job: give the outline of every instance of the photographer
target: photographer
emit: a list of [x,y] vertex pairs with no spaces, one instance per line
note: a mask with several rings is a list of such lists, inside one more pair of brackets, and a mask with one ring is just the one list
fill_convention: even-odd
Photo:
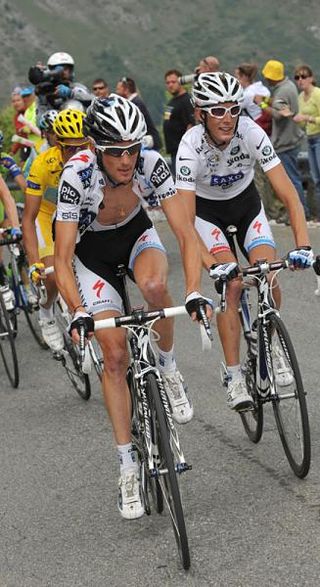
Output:
[[35,92],[38,98],[37,117],[39,118],[46,110],[51,109],[61,110],[67,107],[68,101],[75,100],[80,103],[84,111],[88,106],[94,97],[84,85],[74,81],[74,60],[72,56],[64,52],[57,52],[50,56],[46,66],[39,64],[30,68],[29,73],[29,80],[35,87]]

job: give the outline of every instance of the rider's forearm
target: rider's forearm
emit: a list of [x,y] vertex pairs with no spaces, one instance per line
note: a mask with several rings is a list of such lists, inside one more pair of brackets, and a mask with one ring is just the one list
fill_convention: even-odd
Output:
[[26,251],[29,265],[31,265],[39,261],[38,241],[36,232],[35,223],[27,218],[23,217],[22,223],[23,239],[24,246]]
[[4,181],[2,180],[0,183],[0,199],[2,200],[8,220],[11,226],[15,227],[19,227],[19,221],[15,201]]

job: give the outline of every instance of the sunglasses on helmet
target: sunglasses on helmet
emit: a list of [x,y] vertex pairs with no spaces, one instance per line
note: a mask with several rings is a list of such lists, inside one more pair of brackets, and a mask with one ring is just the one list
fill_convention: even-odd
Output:
[[127,154],[130,156],[132,156],[136,154],[140,151],[141,147],[141,142],[137,142],[130,145],[124,147],[120,146],[106,146],[101,149],[105,154],[110,155],[113,157],[121,157]]
[[210,116],[218,119],[222,119],[229,112],[232,118],[233,118],[237,117],[240,113],[242,108],[238,105],[234,105],[228,108],[221,106],[214,106],[205,110],[210,114]]

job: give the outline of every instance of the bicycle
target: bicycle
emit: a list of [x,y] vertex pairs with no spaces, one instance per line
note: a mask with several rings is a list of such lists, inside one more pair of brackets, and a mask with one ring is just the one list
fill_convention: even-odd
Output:
[[13,310],[9,312],[10,319],[15,337],[18,331],[18,321],[17,316],[22,311],[26,318],[30,330],[35,340],[42,349],[47,349],[48,347],[43,339],[39,322],[39,307],[35,297],[32,295],[32,286],[28,276],[28,262],[21,241],[22,237],[18,238],[17,237],[11,238],[11,228],[0,229],[0,233],[5,237],[0,240],[0,246],[7,246],[9,254],[9,258],[7,266],[7,273],[10,287],[14,294],[15,300],[15,304]]
[[19,372],[17,354],[15,346],[15,336],[9,314],[6,308],[2,293],[0,292],[0,354],[8,377],[11,385],[13,388],[17,388],[19,384]]
[[[150,496],[155,510],[159,515],[163,512],[165,503],[168,509],[183,568],[187,570],[190,566],[190,554],[187,534],[179,487],[178,476],[193,468],[186,461],[172,417],[170,407],[159,370],[156,364],[155,352],[152,346],[151,337],[156,335],[153,326],[157,320],[188,313],[184,306],[169,308],[148,312],[142,308],[132,309],[126,282],[126,269],[122,266],[118,266],[118,276],[122,278],[124,307],[124,316],[95,321],[95,330],[106,328],[123,327],[128,328],[129,366],[127,372],[127,379],[132,401],[132,439],[139,456],[141,489],[143,502],[146,514],[150,515],[152,511]],[[211,336],[210,326],[204,314],[204,320],[207,334]]]
[[[308,474],[311,458],[311,446],[309,422],[305,393],[298,363],[292,342],[278,310],[275,306],[272,294],[273,281],[280,271],[288,268],[290,263],[285,259],[273,262],[260,260],[253,266],[241,268],[242,278],[250,277],[250,281],[244,281],[239,306],[239,315],[246,347],[246,355],[242,366],[245,374],[247,389],[253,400],[253,409],[240,412],[242,423],[249,438],[253,443],[259,443],[263,432],[263,409],[268,402],[272,405],[279,435],[289,464],[297,477],[303,478]],[[226,308],[226,280],[220,285],[221,299],[221,310]],[[252,304],[249,297],[254,289],[257,295],[255,315],[253,320],[251,314]],[[228,235],[234,236],[236,232],[235,227],[228,227]],[[269,283],[267,275],[271,272],[275,272]]]

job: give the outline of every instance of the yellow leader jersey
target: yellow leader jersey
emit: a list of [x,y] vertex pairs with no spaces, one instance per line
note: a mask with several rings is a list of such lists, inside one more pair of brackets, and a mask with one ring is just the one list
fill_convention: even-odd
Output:
[[26,194],[42,198],[39,212],[52,215],[56,208],[59,181],[63,166],[61,151],[59,147],[55,146],[39,154],[32,163],[27,180]]

